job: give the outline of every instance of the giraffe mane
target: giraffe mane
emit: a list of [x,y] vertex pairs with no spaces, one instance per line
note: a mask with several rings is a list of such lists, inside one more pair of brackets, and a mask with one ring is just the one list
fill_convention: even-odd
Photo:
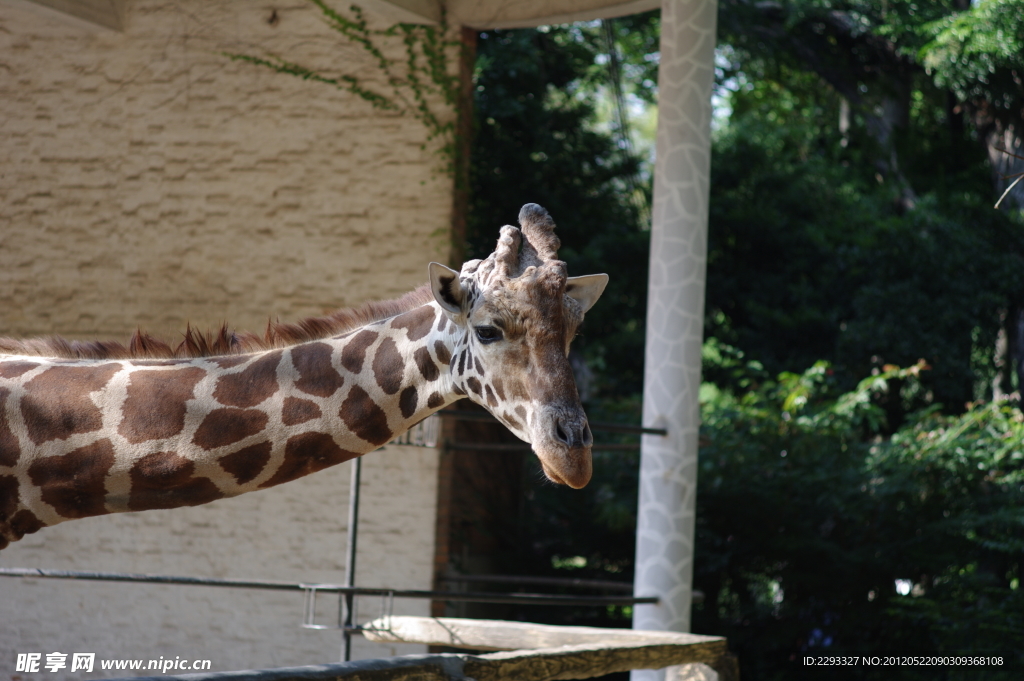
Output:
[[69,359],[149,359],[192,358],[242,354],[284,347],[341,334],[373,322],[389,318],[423,305],[433,300],[429,285],[424,285],[393,300],[367,302],[357,307],[341,309],[324,316],[307,318],[294,323],[286,323],[270,320],[263,334],[233,331],[225,322],[217,331],[200,331],[187,324],[183,338],[175,347],[140,330],[134,332],[126,345],[116,341],[79,341],[53,336],[24,339],[0,338],[0,355],[11,354]]

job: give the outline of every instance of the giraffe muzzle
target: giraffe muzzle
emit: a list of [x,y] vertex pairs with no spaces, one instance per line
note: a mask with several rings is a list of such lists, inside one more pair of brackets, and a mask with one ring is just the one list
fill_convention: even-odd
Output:
[[557,467],[548,463],[542,457],[540,460],[542,469],[546,477],[555,483],[565,485],[574,489],[581,489],[589,483],[592,473],[591,448],[582,448],[578,450],[570,450],[567,457],[572,461],[569,466],[563,463]]
[[549,416],[546,420],[543,436],[534,447],[546,476],[555,483],[566,485],[575,489],[580,489],[588,484],[592,475],[592,451],[593,437],[585,417],[561,413]]

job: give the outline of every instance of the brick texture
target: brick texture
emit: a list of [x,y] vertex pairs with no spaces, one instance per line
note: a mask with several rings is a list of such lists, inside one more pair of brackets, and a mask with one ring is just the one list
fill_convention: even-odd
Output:
[[[451,251],[452,184],[438,155],[423,150],[427,130],[412,117],[382,112],[348,93],[225,58],[223,52],[276,53],[305,63],[353,74],[385,92],[373,60],[329,31],[311,4],[294,0],[274,4],[239,0],[135,0],[129,3],[124,33],[108,31],[24,2],[0,3],[0,335],[125,339],[137,326],[173,341],[188,324],[209,329],[226,321],[238,329],[262,329],[269,317],[292,320],[370,299],[396,296],[424,282],[429,260],[447,261]],[[340,633],[299,629],[301,594],[208,588],[0,578],[0,679],[104,678],[117,672],[24,674],[13,671],[17,652],[96,652],[98,659],[210,658],[214,671],[338,661]],[[43,530],[0,553],[0,566],[337,582],[343,579],[349,467],[343,465],[283,486],[195,508],[89,518]],[[388,446],[366,457],[357,581],[362,585],[431,588],[438,458],[436,450]],[[423,647],[377,646],[356,638],[357,658],[423,651]],[[396,613],[427,615],[428,602],[397,601]],[[320,622],[336,617],[336,597],[323,595]],[[378,601],[364,598],[359,611],[367,619],[378,615]]]
[[309,2],[276,4],[276,24],[270,25],[271,4],[238,0],[139,0],[130,4],[125,33],[89,27],[49,10],[4,4],[0,19],[0,335],[62,334],[78,337],[122,337],[138,326],[173,339],[188,322],[206,328],[228,321],[237,328],[262,329],[269,316],[294,319],[373,298],[393,297],[425,281],[427,261],[449,259],[451,184],[438,155],[422,150],[427,131],[414,117],[382,112],[347,92],[229,59],[221,53],[278,54],[324,68],[337,63],[386,93],[372,59],[327,29]]
[[[95,652],[98,659],[210,659],[213,671],[328,663],[340,660],[341,633],[299,628],[304,606],[302,593],[190,586],[29,579],[0,577],[0,679],[92,679],[131,675],[121,672],[15,674],[16,653]],[[1,566],[334,583],[343,582],[350,466],[343,464],[281,486],[197,507],[112,515],[67,522],[30,535],[0,553]],[[437,469],[436,449],[388,446],[364,458],[356,581],[360,585],[429,590],[432,578]],[[425,646],[373,644],[355,636],[354,657],[359,659],[425,652]],[[318,624],[337,622],[337,596],[323,593],[318,600]],[[393,613],[429,616],[428,601],[396,599]],[[357,599],[360,622],[380,616],[381,599],[374,597]]]

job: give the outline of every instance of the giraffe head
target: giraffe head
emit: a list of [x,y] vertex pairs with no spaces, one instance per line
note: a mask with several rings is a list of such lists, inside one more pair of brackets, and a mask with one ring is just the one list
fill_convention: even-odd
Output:
[[496,249],[487,259],[468,261],[458,273],[437,263],[430,264],[430,280],[434,298],[459,330],[450,365],[455,388],[486,408],[520,438],[531,444],[548,479],[580,489],[590,481],[592,471],[591,450],[593,440],[568,361],[569,346],[587,310],[598,300],[609,279],[603,274],[567,278],[566,263],[557,259],[558,238],[554,233],[554,223],[546,211],[536,204],[526,204],[519,213],[520,228],[503,226]]

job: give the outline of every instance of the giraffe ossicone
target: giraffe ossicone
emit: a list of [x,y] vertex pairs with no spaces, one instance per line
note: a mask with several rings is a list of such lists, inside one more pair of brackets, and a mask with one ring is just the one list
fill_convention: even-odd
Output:
[[176,350],[138,332],[126,347],[116,343],[71,343],[58,338],[0,341],[0,548],[42,528],[68,520],[117,512],[192,506],[284,483],[374,450],[448,404],[466,396],[483,406],[520,438],[531,444],[548,479],[580,489],[590,481],[592,438],[567,358],[569,346],[587,310],[598,300],[608,281],[607,274],[568,278],[551,217],[537,204],[526,204],[519,213],[520,228],[504,226],[495,251],[485,259],[466,262],[459,273],[435,262],[429,265],[429,284],[399,299],[289,325],[270,325],[264,337],[222,331],[209,337],[190,331]]

